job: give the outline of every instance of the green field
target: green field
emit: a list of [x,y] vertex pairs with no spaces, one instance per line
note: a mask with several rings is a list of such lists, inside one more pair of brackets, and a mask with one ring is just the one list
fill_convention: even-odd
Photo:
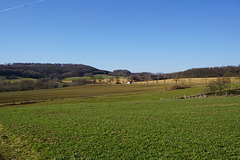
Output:
[[11,106],[4,106],[0,108],[0,154],[7,159],[240,159],[240,97],[197,98],[191,99],[175,100],[172,98],[187,95],[202,93],[205,87],[197,86],[188,89],[174,90],[169,90],[171,86],[157,85],[152,84],[150,85],[90,85],[78,87],[72,87],[48,90],[31,91],[4,93],[0,93],[0,104],[9,103],[14,101],[53,100],[49,102]]
[[183,96],[184,94],[191,95],[197,93],[203,93],[204,87],[199,86],[195,86],[191,88],[184,90],[180,90],[170,91],[171,85],[163,85],[151,84],[145,85],[137,84],[135,85],[88,85],[82,86],[51,89],[28,91],[6,92],[0,93],[0,104],[20,102],[21,101],[34,101],[57,100],[62,100],[71,98],[80,99],[87,99],[87,101],[92,101],[92,99],[98,99],[103,100],[111,98],[116,99],[114,100],[121,99],[125,99],[123,100],[129,99],[133,100],[137,99],[144,100],[142,99],[151,100],[158,100],[161,98],[170,98]]
[[91,80],[91,77],[70,77],[63,79],[62,82],[72,82],[73,80],[82,79]]

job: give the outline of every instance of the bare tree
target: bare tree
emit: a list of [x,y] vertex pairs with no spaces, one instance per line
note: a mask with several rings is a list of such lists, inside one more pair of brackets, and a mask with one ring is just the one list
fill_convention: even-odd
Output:
[[92,83],[95,84],[96,84],[96,77],[92,75],[91,78]]
[[99,82],[100,85],[104,79],[102,76],[98,76],[97,78]]
[[175,81],[176,85],[178,83],[179,79],[180,78],[176,78],[172,80]]
[[120,77],[118,76],[115,77],[116,81],[116,84],[121,84],[120,81]]
[[112,84],[110,83],[114,81],[114,77],[112,77],[109,79],[110,84]]

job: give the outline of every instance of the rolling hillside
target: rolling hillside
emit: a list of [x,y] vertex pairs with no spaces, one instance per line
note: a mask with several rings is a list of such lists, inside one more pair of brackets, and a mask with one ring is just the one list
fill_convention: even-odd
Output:
[[108,71],[100,70],[90,66],[79,64],[51,64],[31,63],[13,63],[15,64],[1,65],[0,66],[0,76],[3,76],[7,78],[13,79],[17,77],[30,78],[37,78],[35,79],[42,78],[57,78],[62,79],[68,77],[82,76],[86,75],[89,76],[99,74],[107,74],[110,72]]

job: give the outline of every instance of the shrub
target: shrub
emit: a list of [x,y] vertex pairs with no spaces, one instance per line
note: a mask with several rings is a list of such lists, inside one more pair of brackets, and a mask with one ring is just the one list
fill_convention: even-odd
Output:
[[175,85],[171,87],[171,90],[182,89],[190,88],[190,86],[188,85]]
[[220,92],[226,89],[230,89],[230,85],[231,81],[230,78],[219,78],[215,81],[210,82],[207,86],[208,91],[211,93]]
[[67,83],[64,83],[63,82],[62,87],[68,87],[71,86]]
[[19,90],[24,91],[29,90],[33,90],[35,87],[35,82],[31,80],[23,80],[19,82]]
[[72,81],[74,87],[75,86],[80,86],[88,84],[92,83],[91,82],[86,80],[87,79],[77,79]]
[[59,81],[58,80],[46,79],[38,79],[36,84],[36,88],[39,89],[45,89],[58,88],[59,86]]

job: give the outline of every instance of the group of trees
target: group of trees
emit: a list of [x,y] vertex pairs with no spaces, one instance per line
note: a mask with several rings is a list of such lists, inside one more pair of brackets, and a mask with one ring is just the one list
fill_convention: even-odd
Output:
[[49,89],[61,87],[64,87],[63,85],[61,86],[59,80],[47,79],[38,79],[37,81],[29,80],[22,80],[18,82],[13,82],[13,83],[10,81],[0,81],[0,92],[20,91],[34,90],[37,89]]
[[136,73],[132,74],[128,77],[129,81],[147,81],[147,82],[151,80],[160,80],[164,79],[164,75],[159,73],[160,74],[156,74],[147,72],[143,72],[141,73]]
[[131,75],[132,73],[130,71],[126,70],[114,70],[114,71],[109,73],[109,75],[114,76],[123,77],[127,77]]
[[227,89],[230,89],[231,87],[231,82],[230,78],[219,78],[215,81],[211,81],[211,82],[207,84],[208,92],[213,93],[211,94],[223,91]]
[[90,84],[105,84],[103,83],[111,84],[121,84],[120,81],[120,77],[116,76],[117,77],[111,77],[109,80],[105,81],[104,82],[104,78],[101,76],[90,76],[92,77],[88,80],[89,79],[76,79],[72,80],[72,83],[64,83],[60,80],[58,79],[42,78],[35,80],[37,81],[29,80],[21,80],[16,82],[12,82],[2,77],[0,77],[0,92],[20,91],[36,90],[43,89],[48,89],[64,87],[75,86],[80,86]]
[[80,86],[88,84],[91,84],[92,82],[88,80],[84,79],[75,79],[77,80],[73,80],[72,83],[73,86]]
[[110,79],[104,80],[105,79],[101,76],[91,76],[91,79],[90,80],[84,79],[76,79],[72,81],[72,85],[75,86],[80,86],[88,84],[121,84],[120,81],[120,77],[118,76],[108,78]]
[[240,76],[240,65],[238,66],[229,66],[217,67],[199,68],[195,68],[191,69],[181,72],[172,73],[168,74],[165,74],[165,77],[169,79],[180,78],[197,78],[214,77],[233,77]]

